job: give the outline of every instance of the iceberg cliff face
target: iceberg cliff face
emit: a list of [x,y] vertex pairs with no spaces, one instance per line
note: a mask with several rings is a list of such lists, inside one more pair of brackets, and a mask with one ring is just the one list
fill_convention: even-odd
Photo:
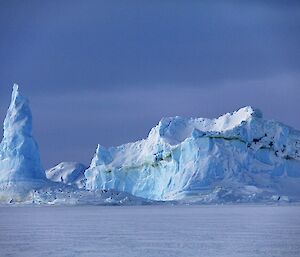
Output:
[[246,201],[275,198],[285,195],[293,199],[300,198],[300,132],[275,121],[263,119],[261,112],[250,107],[245,107],[233,113],[228,113],[216,119],[193,118],[189,119],[178,117],[162,119],[157,126],[150,131],[148,138],[140,141],[106,149],[99,145],[89,168],[85,173],[87,181],[86,187],[91,190],[102,189],[113,189],[130,193],[141,197],[158,200],[171,200],[189,197],[206,201],[211,201],[220,199],[232,201]]
[[4,123],[4,134],[3,139],[0,145],[0,188],[3,189],[12,186],[16,183],[36,183],[45,180],[45,173],[41,165],[38,147],[36,142],[33,137],[32,132],[32,117],[29,105],[28,100],[19,93],[18,85],[14,85],[10,104]]

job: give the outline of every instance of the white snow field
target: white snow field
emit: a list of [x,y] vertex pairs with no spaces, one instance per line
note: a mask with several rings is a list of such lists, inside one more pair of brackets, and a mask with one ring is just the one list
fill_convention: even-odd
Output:
[[47,207],[47,206],[0,207],[0,257],[46,257],[138,257],[202,257],[296,257],[300,257],[300,206],[291,206],[223,205],[190,206],[179,205],[175,206],[83,206],[68,207],[60,206]]

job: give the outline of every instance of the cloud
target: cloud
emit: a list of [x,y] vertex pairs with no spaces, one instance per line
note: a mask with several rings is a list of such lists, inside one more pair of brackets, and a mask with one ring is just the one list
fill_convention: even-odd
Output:
[[108,146],[132,141],[146,136],[150,128],[158,122],[161,117],[175,115],[213,117],[246,105],[253,105],[261,108],[267,117],[279,120],[300,129],[297,111],[299,107],[300,41],[300,1],[273,1],[269,3],[262,1],[184,1],[115,1],[111,2],[93,1],[62,1],[58,2],[33,0],[28,4],[13,0],[0,2],[0,117],[2,121],[10,98],[11,85],[15,82],[19,83],[22,91],[31,101],[34,117],[35,133],[39,142],[44,163],[47,167],[61,160],[76,160],[88,163],[98,142]]
[[145,2],[141,1],[106,3],[91,0],[88,4],[81,2],[75,2],[71,5],[66,1],[61,1],[60,4],[48,2],[42,4],[35,1],[33,5],[16,4],[13,0],[9,7],[0,9],[0,29],[2,37],[0,51],[3,60],[0,65],[2,73],[0,80],[2,85],[17,80],[39,92],[79,90],[99,87],[103,90],[124,87],[144,87],[155,84],[171,85],[176,84],[204,85],[208,82],[227,79],[245,79],[262,78],[285,72],[296,72],[300,67],[299,61],[300,53],[298,45],[300,38],[299,28],[300,20],[298,13],[300,5],[272,4],[267,5],[262,2],[239,4],[229,1],[212,3],[208,1],[190,1],[187,5],[177,1],[159,1]]

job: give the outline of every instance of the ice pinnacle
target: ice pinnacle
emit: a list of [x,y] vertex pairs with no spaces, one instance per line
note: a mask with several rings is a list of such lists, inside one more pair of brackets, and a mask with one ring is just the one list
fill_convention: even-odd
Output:
[[38,146],[32,134],[32,116],[28,100],[19,93],[19,88],[17,84],[14,84],[13,89],[10,106],[9,107],[4,122],[4,132],[2,141],[0,145],[0,188],[19,182],[23,182],[28,183],[40,181],[45,179],[45,173],[41,164]]

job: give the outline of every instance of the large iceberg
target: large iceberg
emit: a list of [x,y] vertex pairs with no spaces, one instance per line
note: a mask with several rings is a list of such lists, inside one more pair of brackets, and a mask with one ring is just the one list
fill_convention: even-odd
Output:
[[39,185],[44,183],[46,179],[44,171],[41,164],[38,146],[32,134],[32,115],[29,106],[29,101],[19,93],[18,85],[14,84],[11,100],[4,122],[4,132],[2,141],[0,145],[0,190],[16,189],[19,190],[25,187],[31,188],[35,185]]
[[300,132],[276,121],[264,119],[261,111],[248,106],[235,112],[226,114],[216,119],[174,117],[170,118],[163,118],[150,132],[147,138],[136,142],[108,148],[98,145],[95,155],[85,174],[87,180],[86,187],[91,190],[104,189],[113,189],[130,193],[134,195],[150,199],[161,200],[174,200],[187,199],[204,202],[221,201],[250,201],[290,199],[295,200],[300,198]]

